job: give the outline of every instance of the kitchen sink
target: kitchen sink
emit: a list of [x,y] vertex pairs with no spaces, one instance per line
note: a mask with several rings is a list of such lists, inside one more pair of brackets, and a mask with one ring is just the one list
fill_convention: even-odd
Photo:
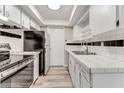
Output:
[[88,52],[80,51],[72,51],[74,54],[79,55],[96,55],[96,53],[90,52],[86,53]]

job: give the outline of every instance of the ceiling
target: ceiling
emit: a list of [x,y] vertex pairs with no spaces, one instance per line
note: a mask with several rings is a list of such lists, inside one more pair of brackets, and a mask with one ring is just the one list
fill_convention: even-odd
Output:
[[52,20],[60,20],[61,22],[61,20],[65,21],[69,20],[73,7],[72,5],[62,5],[60,9],[58,10],[52,10],[46,5],[39,5],[35,6],[38,10],[40,14],[45,21]]
[[79,20],[88,9],[90,7],[87,5],[61,5],[61,8],[58,10],[51,10],[50,7],[49,9],[47,5],[29,5],[27,6],[22,6],[22,8],[28,12],[32,17],[33,14],[33,18],[36,19],[37,22],[42,26],[64,26],[73,27]]

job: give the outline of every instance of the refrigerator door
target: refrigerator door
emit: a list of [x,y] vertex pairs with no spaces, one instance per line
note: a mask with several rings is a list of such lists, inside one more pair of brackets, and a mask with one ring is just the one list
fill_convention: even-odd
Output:
[[49,69],[50,65],[50,37],[48,33],[46,31],[45,36],[45,75],[46,75]]
[[45,75],[46,75],[49,69],[50,63],[50,48],[48,47],[46,47],[45,58]]

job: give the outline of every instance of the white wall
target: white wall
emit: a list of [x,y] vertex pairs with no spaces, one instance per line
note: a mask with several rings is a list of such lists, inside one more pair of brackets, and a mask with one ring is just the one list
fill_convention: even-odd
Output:
[[20,35],[22,35],[22,38],[21,39],[15,38],[10,37],[0,36],[0,43],[9,43],[11,47],[11,51],[18,52],[22,52],[23,50],[23,31],[21,30],[14,30],[10,29],[12,30],[7,29],[6,31],[5,29],[6,32],[13,33]]
[[75,25],[73,29],[73,40],[80,40],[80,34],[82,30],[82,28],[76,25]]
[[42,31],[47,31],[47,26],[41,26],[40,29]]
[[[73,28],[69,27],[65,27],[64,29],[65,33],[65,40],[66,42],[74,40],[73,39]],[[66,51],[66,43],[65,46],[65,51],[64,55],[65,61],[65,66],[68,66],[68,55]]]
[[64,28],[49,27],[48,28],[48,32],[50,36],[50,40],[51,52],[50,65],[53,66],[64,66],[65,65],[64,60],[64,39],[65,41],[64,36]]
[[89,47],[91,52],[94,52],[100,55],[104,56],[117,60],[124,61],[124,47],[111,47],[97,46],[91,46]]
[[64,29],[65,33],[65,40],[72,40],[73,38],[73,28],[69,27],[65,27]]

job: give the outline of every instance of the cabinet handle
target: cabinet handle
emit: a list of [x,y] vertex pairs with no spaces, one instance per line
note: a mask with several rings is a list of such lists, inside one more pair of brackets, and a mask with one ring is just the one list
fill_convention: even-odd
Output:
[[116,25],[118,28],[119,26],[119,20],[117,20]]

